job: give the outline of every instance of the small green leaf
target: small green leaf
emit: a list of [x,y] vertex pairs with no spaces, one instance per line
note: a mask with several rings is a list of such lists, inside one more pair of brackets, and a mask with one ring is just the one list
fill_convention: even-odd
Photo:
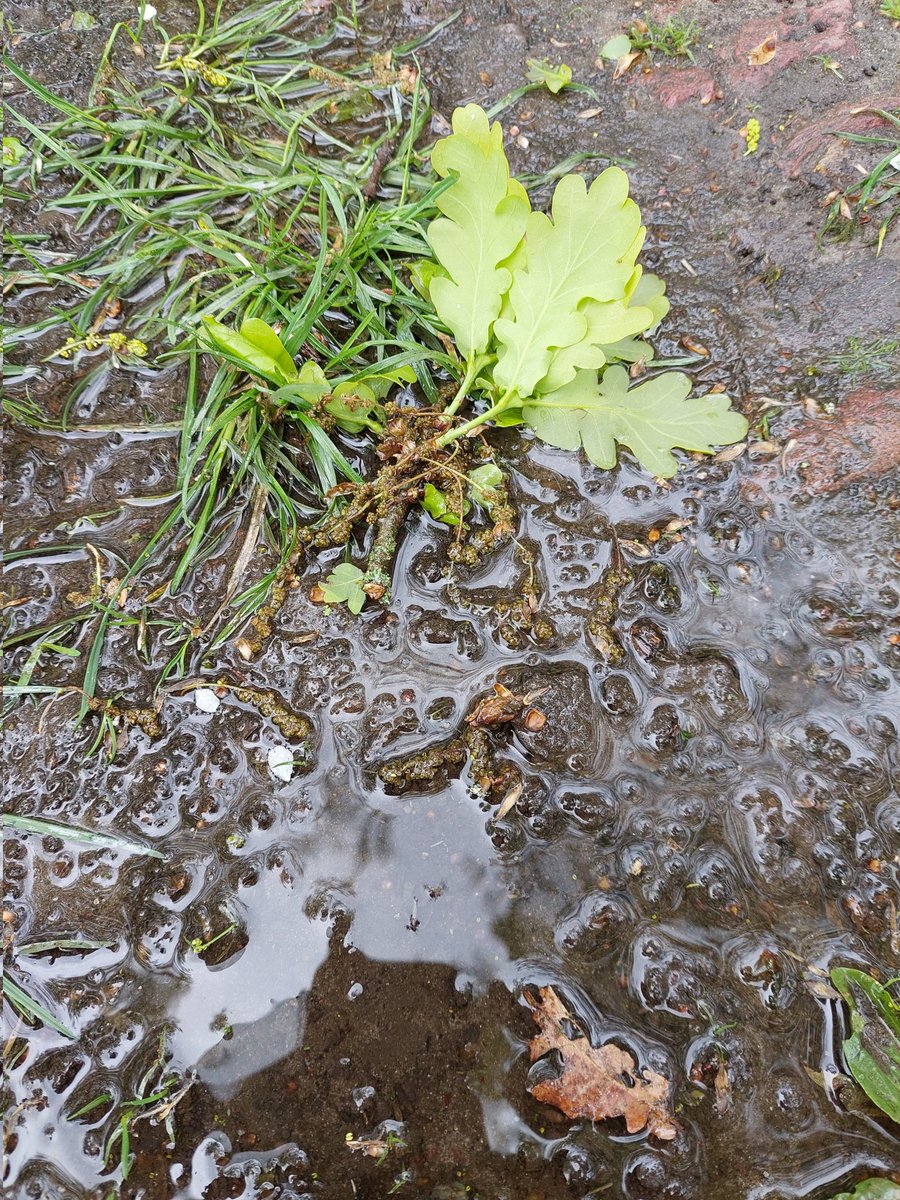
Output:
[[[254,322],[250,327],[250,333],[256,335],[257,340],[252,340],[240,332],[231,329],[209,316],[204,316],[205,333],[215,349],[222,351],[232,360],[240,364],[245,370],[279,386],[292,382],[298,378],[296,368],[280,341],[271,329],[262,322],[257,322],[266,328],[274,342],[261,335]],[[290,371],[285,361],[285,355],[290,362]],[[258,343],[261,338],[265,344],[265,348]],[[244,322],[242,329],[250,322]]]
[[523,409],[523,402],[520,400],[515,400],[507,405],[499,412],[494,416],[493,421],[496,426],[501,428],[512,427],[524,424]]
[[900,1123],[900,1006],[885,987],[865,972],[851,968],[834,968],[831,973],[831,981],[850,1009],[851,1036],[844,1041],[842,1048],[849,1071],[871,1100],[894,1121]]
[[626,290],[629,306],[640,306],[651,310],[653,324],[644,332],[652,332],[668,313],[670,305],[665,295],[666,286],[663,280],[653,273],[646,272],[640,267],[636,267],[634,276]]
[[268,355],[275,361],[287,380],[290,381],[297,378],[298,373],[292,357],[284,346],[277,334],[268,324],[257,318],[247,318],[241,324],[240,335],[256,347],[263,353]]
[[388,393],[392,387],[400,384],[415,383],[417,378],[414,369],[408,365],[402,365],[380,373],[364,374],[355,382],[364,383],[373,393],[378,400],[382,400]]
[[434,273],[428,281],[429,294],[436,311],[453,334],[462,355],[467,361],[485,350],[504,295],[511,283],[511,273],[502,263],[514,252],[524,233],[530,207],[525,188],[510,178],[500,123],[490,124],[486,113],[477,104],[455,109],[452,120],[453,134],[437,142],[432,153],[432,166],[442,179],[455,172],[456,181],[438,196],[436,203],[444,216],[430,223],[428,237],[436,257],[449,278]]
[[830,1197],[830,1200],[900,1200],[900,1185],[888,1179],[873,1177],[860,1182],[850,1191],[845,1191]]
[[[459,516],[449,505],[445,493],[430,483],[426,483],[421,505],[432,518],[450,526],[457,526],[460,520]],[[470,506],[466,502],[465,511]]]
[[274,402],[288,409],[294,408],[306,413],[331,391],[331,386],[321,368],[315,362],[307,361],[301,367],[296,381],[282,386],[275,391],[272,398]]
[[610,344],[606,344],[601,347],[608,363],[623,362],[634,363],[642,360],[646,363],[652,362],[654,355],[653,347],[643,339],[632,337]]
[[483,503],[483,494],[497,488],[503,483],[503,474],[501,470],[492,460],[467,473],[470,486],[470,492],[477,503]]
[[430,288],[432,280],[436,277],[449,278],[448,273],[440,264],[426,259],[411,263],[410,268],[410,280],[417,291],[426,299],[431,301]]
[[339,427],[350,433],[358,433],[367,428],[377,431],[381,428],[377,418],[383,418],[383,411],[372,389],[364,383],[345,382],[337,385],[333,390],[331,398],[324,404],[324,408],[335,420]]
[[560,64],[556,67],[547,59],[527,59],[527,77],[529,81],[545,85],[551,93],[557,94],[572,81],[572,70],[567,64]]
[[91,30],[96,27],[98,23],[95,17],[89,12],[81,10],[75,10],[71,16],[71,26],[73,30],[81,32]]
[[330,604],[346,603],[351,613],[359,614],[367,598],[362,586],[364,572],[351,563],[342,563],[335,567],[321,586],[325,603]]
[[630,52],[632,48],[630,39],[627,35],[623,33],[610,38],[603,46],[600,51],[600,55],[604,58],[615,61],[621,58]]
[[631,449],[643,467],[656,476],[671,477],[679,466],[671,451],[675,447],[704,452],[712,451],[713,446],[731,444],[746,436],[747,422],[741,415],[730,410],[728,395],[714,394],[688,399],[692,381],[678,372],[666,372],[629,391],[626,369],[617,366],[607,369],[599,382],[595,372],[580,370],[573,381],[554,393],[529,399],[523,407],[523,416],[543,440],[562,449],[576,450],[581,443],[590,459],[598,466],[609,469],[616,465],[616,442]]
[[16,166],[27,155],[28,150],[17,137],[4,135],[2,138],[2,160],[4,166]]

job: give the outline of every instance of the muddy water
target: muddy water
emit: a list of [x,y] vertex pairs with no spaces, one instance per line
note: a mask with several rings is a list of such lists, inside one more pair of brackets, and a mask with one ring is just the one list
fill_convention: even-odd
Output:
[[[510,432],[495,437],[514,481],[518,540],[475,571],[446,574],[446,534],[423,515],[411,523],[398,555],[398,594],[389,610],[326,614],[305,598],[322,569],[313,566],[280,615],[277,633],[249,666],[227,647],[208,670],[275,693],[313,727],[290,783],[273,778],[265,756],[284,736],[249,703],[226,694],[215,714],[200,712],[191,693],[167,695],[157,740],[133,730],[113,762],[83,757],[93,733],[74,728],[75,702],[17,709],[7,725],[7,808],[115,831],[160,848],[164,862],[47,838],[7,837],[7,906],[18,943],[76,934],[113,943],[91,953],[19,960],[22,978],[71,1022],[80,1039],[11,1027],[7,1187],[17,1196],[281,1197],[577,1197],[690,1200],[822,1198],[868,1174],[900,1172],[898,1131],[843,1080],[839,1049],[845,1021],[824,980],[837,963],[896,973],[900,804],[890,785],[897,758],[896,577],[886,552],[892,527],[889,478],[820,495],[776,457],[691,464],[667,487],[624,464],[608,475]],[[739,246],[723,251],[742,203],[740,163],[708,163],[680,150],[682,199],[655,155],[702,118],[655,108],[654,152],[636,153],[628,124],[648,101],[636,88],[622,95],[620,154],[632,153],[654,260],[674,292],[669,351],[685,331],[710,346],[706,381],[723,381],[753,416],[760,393],[781,401],[785,432],[808,396],[840,402],[852,384],[805,373],[811,350],[841,346],[847,325],[813,299],[888,277],[856,246],[817,264],[809,244],[791,251],[787,193],[777,190],[771,238],[793,261],[789,291],[749,283]],[[527,984],[556,987],[596,1044],[614,1039],[672,1081],[681,1133],[664,1145],[619,1124],[571,1122],[527,1094]],[[60,519],[60,487],[72,525],[123,496],[161,491],[173,464],[164,438],[151,452],[130,436],[74,441],[16,433],[10,463],[11,545],[51,532]],[[451,740],[472,703],[500,680],[519,692],[542,688],[543,730],[497,735],[497,753],[524,778],[517,807],[497,823],[468,771],[429,790],[392,795],[377,780],[379,763]],[[100,1092],[127,1101],[156,1056],[162,1034],[172,1071],[193,1082],[175,1110],[173,1143],[162,1126],[135,1125],[133,1174],[125,1185],[101,1162],[112,1104],[69,1119]],[[16,562],[6,577],[24,625],[65,612],[65,593],[88,585],[93,561],[83,553]],[[444,108],[473,93],[485,53],[456,32],[424,58]],[[140,671],[131,633],[109,644],[105,688],[144,700],[169,652],[157,643]],[[612,666],[586,633],[608,567],[626,564],[634,577],[620,595],[614,624],[624,655]],[[497,40],[488,65],[500,82],[525,47],[546,51],[549,28],[477,11]],[[545,165],[584,139],[549,101],[532,104],[540,149],[524,167]],[[89,539],[123,555],[153,514],[115,516]],[[505,613],[535,572],[542,637]],[[378,1162],[347,1143],[393,1132],[406,1143]],[[724,213],[709,192],[689,194],[712,170],[732,170]],[[213,570],[197,584],[198,602],[222,585]],[[858,312],[860,334],[880,321],[877,304]]]

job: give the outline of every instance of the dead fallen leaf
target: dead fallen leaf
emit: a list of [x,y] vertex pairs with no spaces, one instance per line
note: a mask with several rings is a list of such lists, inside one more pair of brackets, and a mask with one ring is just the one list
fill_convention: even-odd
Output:
[[623,1117],[629,1134],[645,1128],[660,1140],[671,1140],[677,1135],[678,1125],[668,1112],[670,1084],[665,1077],[649,1069],[641,1075],[631,1054],[611,1042],[596,1049],[586,1037],[568,1038],[562,1022],[572,1023],[571,1016],[551,986],[539,988],[536,996],[526,991],[525,997],[540,1032],[529,1043],[530,1061],[535,1062],[551,1051],[558,1051],[562,1059],[562,1071],[556,1079],[541,1080],[529,1088],[536,1100],[558,1107],[567,1117],[600,1120]]
[[717,453],[714,457],[714,461],[721,463],[733,461],[743,455],[747,449],[747,443],[743,442],[727,448]]
[[601,115],[603,111],[602,107],[594,107],[579,111],[576,115],[576,119],[581,120],[588,120]]
[[501,821],[515,806],[522,793],[523,786],[520,781],[508,793],[501,803],[494,817],[495,822]]
[[715,1100],[715,1107],[718,1115],[725,1115],[731,1106],[730,1083],[726,1063],[721,1061],[714,1080]]
[[360,1152],[369,1157],[382,1158],[391,1150],[391,1143],[385,1140],[373,1138],[365,1138],[351,1139],[349,1135],[345,1143],[350,1152]]
[[750,50],[748,57],[748,64],[754,66],[765,65],[773,59],[777,50],[777,34],[773,32],[769,35],[757,46]]
[[498,724],[506,724],[517,719],[528,710],[535,712],[540,710],[529,710],[532,701],[545,693],[548,689],[544,688],[531,692],[524,696],[519,696],[498,682],[494,687],[494,694],[478,701],[473,710],[466,718],[467,723],[476,727],[487,727]]
[[804,982],[806,988],[812,995],[820,999],[831,1001],[840,999],[840,994],[829,984],[820,980],[810,979],[806,979]]
[[623,55],[617,60],[612,79],[615,80],[619,78],[631,69],[636,62],[643,56],[643,51],[632,51]]
[[652,553],[650,548],[635,540],[627,539],[623,539],[618,542],[619,546],[627,550],[638,558],[645,559],[650,557]]
[[526,731],[534,733],[539,731],[546,725],[546,715],[540,710],[536,708],[529,708],[523,719],[523,726]]
[[691,353],[704,358],[709,357],[709,350],[704,345],[688,335],[681,337],[681,345]]

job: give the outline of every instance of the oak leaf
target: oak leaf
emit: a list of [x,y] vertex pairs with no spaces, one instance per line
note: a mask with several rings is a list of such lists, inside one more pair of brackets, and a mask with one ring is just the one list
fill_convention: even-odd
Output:
[[557,1078],[540,1080],[528,1088],[536,1100],[558,1107],[566,1116],[598,1121],[616,1117],[624,1118],[628,1133],[636,1133],[646,1127],[649,1133],[662,1140],[671,1140],[677,1135],[678,1125],[669,1112],[670,1083],[665,1077],[649,1069],[639,1073],[633,1055],[612,1043],[593,1048],[587,1037],[571,1039],[566,1032],[563,1023],[572,1024],[572,1017],[551,986],[538,988],[537,997],[526,991],[525,997],[540,1032],[529,1043],[530,1061],[535,1062],[551,1051],[557,1051],[562,1058],[562,1070]]

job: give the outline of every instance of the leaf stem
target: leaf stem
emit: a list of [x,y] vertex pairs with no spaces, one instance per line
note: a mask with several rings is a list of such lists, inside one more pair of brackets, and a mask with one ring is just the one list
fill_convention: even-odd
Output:
[[450,403],[444,411],[446,415],[451,416],[455,414],[468,394],[470,388],[480,367],[480,361],[477,357],[470,360],[467,365],[465,374],[458,390]]
[[[463,424],[450,429],[440,436],[435,443],[438,448],[442,448],[450,443],[491,420],[505,408],[507,407],[514,393],[514,389],[509,389],[498,401],[482,414],[476,416]],[[449,407],[446,412],[450,413]]]

